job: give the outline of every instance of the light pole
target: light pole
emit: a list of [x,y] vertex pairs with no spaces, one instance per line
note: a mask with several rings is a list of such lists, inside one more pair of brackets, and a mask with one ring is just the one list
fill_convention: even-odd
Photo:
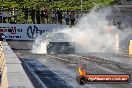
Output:
[[81,0],[81,14],[83,9],[82,7],[82,4],[83,0]]

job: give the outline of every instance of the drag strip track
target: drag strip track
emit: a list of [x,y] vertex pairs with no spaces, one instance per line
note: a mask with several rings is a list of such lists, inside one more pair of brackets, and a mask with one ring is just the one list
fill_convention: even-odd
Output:
[[34,77],[35,80],[37,80],[37,82],[39,85],[40,86],[36,88],[71,88],[64,80],[59,77],[54,73],[47,68],[47,67],[43,65],[35,59],[23,59],[22,62],[27,65],[25,66],[29,68],[27,69],[31,71],[30,72]]
[[[98,57],[95,57],[95,56],[79,56],[80,55],[68,56],[68,55],[47,55],[51,57],[58,59],[58,60],[61,60],[66,62],[76,63],[76,61],[74,59],[77,59],[77,61],[84,61],[85,60],[85,61],[91,61],[91,62],[94,62],[101,65],[101,64],[118,64],[119,65],[121,64],[122,65],[122,63],[119,63],[119,62],[114,62],[114,61],[106,60]],[[78,57],[78,58],[74,58],[74,57]],[[74,58],[74,59],[71,58]],[[72,60],[71,59],[72,59]]]
[[34,70],[30,69],[29,65],[27,64],[25,59],[24,58],[20,58],[20,59],[22,62],[23,67],[26,73],[31,81],[35,88],[47,88],[43,83],[33,71]]
[[[66,83],[66,88],[68,87],[69,88],[132,88],[132,82],[129,84],[87,84],[83,86],[81,86],[78,84],[77,83],[75,77],[76,79],[76,67],[80,66],[79,65],[79,64],[83,64],[87,66],[86,71],[87,69],[88,73],[97,74],[129,74],[132,76],[132,68],[131,64],[130,66],[124,63],[121,63],[116,61],[106,60],[105,57],[98,54],[98,56],[91,54],[84,55],[76,54],[60,54],[52,55],[54,54],[49,55],[45,54],[30,54],[23,52],[24,53],[23,56],[24,57],[28,59],[35,59],[41,63],[40,65],[32,62],[31,64],[27,64],[31,67],[35,74],[36,74],[37,73],[41,75],[42,75],[46,75],[41,78],[43,78],[44,79],[40,81],[46,81],[48,82],[43,82],[47,87],[52,85],[49,85],[49,82],[52,83],[54,82],[56,77],[62,79],[59,81],[60,80],[56,81],[56,82],[58,86],[64,83]],[[48,77],[46,76],[49,72],[47,70],[55,74],[52,75],[55,76],[55,78],[52,78],[54,77],[48,75]],[[48,72],[44,74],[41,74],[41,70],[45,71],[45,70]],[[112,56],[110,57],[116,59],[116,56]],[[40,67],[43,65],[44,67],[44,69]],[[40,71],[38,71],[35,73],[35,69]],[[57,88],[56,84],[55,87],[50,87],[53,88]],[[124,58],[124,62],[125,61],[125,57],[119,57]],[[31,61],[25,61],[29,63]],[[36,76],[40,79],[41,77]],[[64,88],[64,86],[62,87],[61,85],[61,88]],[[111,55],[110,53],[109,57]],[[103,57],[105,58],[102,58]]]
[[70,64],[70,63],[73,64],[79,64],[81,62],[86,62],[84,63],[92,62],[97,64],[100,65],[104,66],[109,65],[114,65],[120,69],[128,70],[131,71],[132,69],[132,68],[129,68],[131,67],[126,64],[122,63],[109,60],[108,60],[94,56],[88,56],[74,55],[47,55],[50,57],[54,58],[58,60],[62,60],[60,61]]
[[[57,54],[59,55],[47,55],[52,58],[50,59],[55,59],[60,61],[64,63],[69,68],[73,68],[75,69],[80,63],[82,64],[86,64],[86,65],[92,62],[92,64],[98,64],[96,69],[92,68],[92,69],[91,71],[89,71],[89,69],[88,68],[89,74],[90,72],[93,73],[94,74],[106,74],[104,73],[109,74],[113,74],[113,73],[107,72],[104,70],[105,68],[108,69],[112,70],[114,73],[114,74],[130,74],[132,77],[132,67],[127,65],[127,64],[122,63],[118,62],[110,61],[112,60],[107,60],[100,58],[99,58],[95,56],[84,56],[72,54],[70,55],[66,55],[68,54],[64,55],[60,54],[61,55]],[[121,87],[120,88],[132,88],[132,82],[129,84],[121,84],[117,85]],[[118,88],[116,85],[112,85],[114,86],[111,88]],[[97,68],[99,67],[101,66],[104,68],[99,69]],[[89,68],[90,66],[86,66]],[[95,70],[97,71],[94,71],[93,70]],[[93,72],[92,72],[91,72],[92,71],[93,71]],[[117,87],[114,87],[115,86]]]

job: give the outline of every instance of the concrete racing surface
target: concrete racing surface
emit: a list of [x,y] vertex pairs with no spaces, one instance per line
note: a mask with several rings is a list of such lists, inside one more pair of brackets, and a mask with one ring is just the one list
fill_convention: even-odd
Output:
[[[32,54],[28,52],[30,51],[18,51],[18,50],[15,52],[20,52],[22,57],[26,58],[25,61],[27,60],[27,62],[28,64],[29,62],[29,61],[34,62],[35,60],[34,67],[31,64],[31,62],[29,65],[31,69],[38,69],[40,70],[36,72],[34,71],[35,73],[38,77],[47,87],[48,88],[87,88],[132,88],[132,82],[128,84],[89,84],[81,85],[77,84],[76,80],[77,68],[80,64],[85,65],[88,73],[99,74],[130,74],[132,77],[132,64],[130,64],[131,60],[131,58],[125,55],[113,54],[98,53],[80,54],[67,54],[49,55],[44,55]],[[128,63],[125,62],[130,62]],[[36,67],[37,66],[39,67]]]
[[[47,68],[47,67],[43,65],[38,61],[35,59],[25,59],[21,60],[27,65],[29,66],[29,67],[32,71],[31,75],[32,74],[35,74],[38,78],[35,79],[40,79],[40,81],[44,83],[41,84],[39,85],[43,85],[45,84],[45,86],[47,86],[49,88],[68,88],[71,86],[67,86],[69,85],[62,79],[54,73]],[[42,87],[44,86],[40,86]]]

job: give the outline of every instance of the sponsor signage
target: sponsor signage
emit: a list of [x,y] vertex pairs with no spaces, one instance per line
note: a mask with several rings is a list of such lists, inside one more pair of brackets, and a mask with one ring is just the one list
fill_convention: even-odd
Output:
[[63,25],[55,24],[0,24],[0,32],[4,34],[6,39],[9,40],[7,39],[18,40],[34,40],[38,35],[42,35],[43,33],[52,32],[53,30],[56,31],[54,30],[59,30],[67,26]]

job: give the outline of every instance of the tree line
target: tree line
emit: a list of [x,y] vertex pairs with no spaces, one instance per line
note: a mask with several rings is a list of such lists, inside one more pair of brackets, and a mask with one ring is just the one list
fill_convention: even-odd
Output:
[[[24,20],[24,14],[22,10],[23,6],[24,7],[31,9],[32,8],[37,9],[37,8],[41,9],[46,7],[46,9],[47,7],[49,11],[54,8],[60,8],[62,10],[81,10],[81,0],[0,0],[0,7],[12,8],[16,8],[19,14],[18,13],[18,18],[17,18],[20,22]],[[100,4],[101,5],[108,5],[114,2],[112,1],[114,0],[82,0],[82,6],[83,10],[88,10],[95,6],[96,5]]]
[[[68,10],[66,9],[70,10],[72,9],[76,10],[80,10],[81,0],[0,0],[0,6],[4,6],[14,8],[12,7],[20,8],[24,6],[29,7],[27,8],[31,8],[34,7],[32,8],[41,7],[39,8],[45,7],[50,8],[48,9],[55,8],[61,8],[63,10]],[[97,4],[102,4],[107,5],[112,3],[114,1],[112,0],[82,0],[82,4],[83,10],[87,10],[91,8]]]

